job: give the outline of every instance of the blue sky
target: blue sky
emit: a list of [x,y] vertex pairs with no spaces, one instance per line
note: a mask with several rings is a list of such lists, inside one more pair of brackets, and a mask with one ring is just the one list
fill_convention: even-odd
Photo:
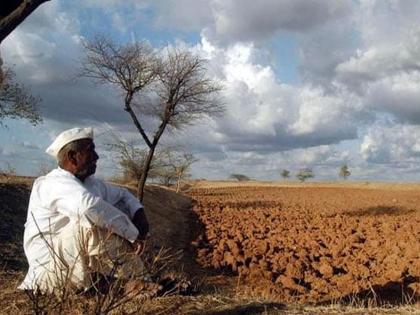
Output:
[[420,177],[420,25],[418,21],[420,2],[415,0],[360,0],[356,1],[298,0],[156,0],[128,1],[104,0],[51,0],[40,7],[2,43],[1,54],[6,64],[13,67],[19,80],[42,98],[43,124],[34,127],[23,121],[5,121],[9,128],[0,127],[0,168],[14,167],[20,174],[37,175],[42,168],[54,166],[54,162],[43,151],[60,131],[76,126],[93,126],[98,136],[96,140],[101,158],[98,173],[104,177],[119,172],[114,157],[105,145],[114,139],[135,140],[138,136],[126,112],[122,110],[121,97],[109,87],[95,85],[87,80],[73,80],[83,53],[82,41],[104,33],[120,43],[146,40],[158,51],[169,45],[183,47],[207,59],[209,75],[224,86],[223,95],[226,105],[226,112],[223,117],[204,120],[185,130],[165,135],[162,142],[180,144],[200,160],[193,165],[192,174],[195,178],[223,179],[234,173],[242,173],[257,179],[278,180],[281,169],[289,169],[293,174],[300,168],[313,168],[317,180],[336,180],[339,166],[349,164],[353,180],[419,181]]

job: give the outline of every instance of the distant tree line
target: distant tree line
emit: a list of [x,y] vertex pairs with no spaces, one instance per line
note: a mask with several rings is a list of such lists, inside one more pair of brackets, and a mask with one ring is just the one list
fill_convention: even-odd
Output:
[[[304,182],[307,180],[315,177],[314,171],[310,168],[301,168],[296,172],[295,176],[300,182]],[[345,180],[351,175],[351,171],[346,163],[339,168],[338,172],[338,176],[343,179]],[[236,173],[232,173],[229,177],[229,178],[234,179],[238,181],[249,181],[250,179],[249,177],[243,174]],[[280,171],[280,176],[285,180],[289,179],[291,176],[291,172],[287,169],[282,169],[281,173]]]
[[[304,182],[308,179],[313,178],[316,176],[311,168],[300,168],[295,175],[297,179],[301,182]],[[351,171],[346,163],[339,168],[338,172],[338,176],[343,179],[345,180],[351,175]],[[285,180],[286,180],[291,177],[290,176],[290,171],[286,169],[283,169],[280,173],[281,177]]]

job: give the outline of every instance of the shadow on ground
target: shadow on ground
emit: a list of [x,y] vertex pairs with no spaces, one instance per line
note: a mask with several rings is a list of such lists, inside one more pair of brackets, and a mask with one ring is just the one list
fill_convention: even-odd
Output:
[[286,305],[279,303],[252,303],[254,304],[243,305],[231,306],[218,310],[213,310],[196,312],[190,313],[196,315],[200,314],[207,315],[236,315],[259,314],[265,314],[268,312],[284,310]]
[[[357,306],[370,307],[397,306],[401,305],[414,304],[420,302],[420,296],[415,294],[414,290],[409,287],[410,284],[419,282],[419,277],[407,276],[401,282],[391,281],[383,285],[373,285],[371,288],[363,290],[357,293],[348,295],[340,298],[338,302],[351,305],[356,304]],[[318,304],[321,305],[330,305],[336,303],[338,300],[331,300]]]
[[366,208],[350,211],[343,212],[343,214],[349,216],[353,217],[370,216],[375,216],[386,215],[395,216],[406,215],[410,213],[414,213],[416,211],[412,209],[408,209],[404,207],[380,205],[381,206],[378,206]]

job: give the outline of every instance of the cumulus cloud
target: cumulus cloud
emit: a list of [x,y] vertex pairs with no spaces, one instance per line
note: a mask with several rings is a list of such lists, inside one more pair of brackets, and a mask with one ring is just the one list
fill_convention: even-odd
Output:
[[322,0],[307,1],[303,0],[265,0],[261,1],[243,0],[213,0],[209,1],[201,0],[197,1],[189,0],[173,1],[160,1],[146,1],[150,9],[155,9],[156,17],[153,22],[160,27],[171,29],[175,28],[188,31],[203,31],[206,37],[220,44],[231,44],[238,41],[249,42],[257,42],[267,39],[281,31],[305,32],[346,16],[352,11],[351,1],[326,2]]
[[357,28],[360,32],[360,36],[363,42],[367,45],[378,45],[383,44],[388,45],[391,43],[397,43],[414,28],[418,26],[418,13],[420,9],[420,3],[415,0],[360,0],[359,5],[355,7],[355,13],[354,18]]
[[387,125],[377,124],[369,129],[364,137],[360,147],[360,151],[363,157],[366,161],[371,163],[395,165],[399,167],[407,167],[412,166],[413,163],[418,164],[420,161],[420,126],[412,125]]
[[356,138],[359,118],[363,116],[363,109],[357,97],[343,90],[327,91],[321,87],[315,87],[309,84],[305,84],[296,86],[280,82],[271,66],[263,63],[261,49],[250,43],[238,43],[227,48],[219,47],[203,38],[202,49],[209,59],[210,67],[223,83],[224,87],[224,99],[227,105],[227,111],[223,118],[217,121],[217,131],[224,135],[223,140],[225,145],[229,150],[240,151],[280,151],[295,148],[337,143],[343,140]]
[[400,72],[391,76],[388,76],[370,83],[367,85],[364,99],[367,106],[377,111],[387,112],[393,114],[396,118],[402,122],[407,122],[415,124],[420,124],[420,72],[416,71],[411,72]]
[[316,27],[347,14],[351,7],[349,1],[344,1],[329,3],[322,1],[286,0],[244,1],[231,0],[224,1],[214,1],[213,10],[215,22],[213,28],[207,29],[207,35],[211,38],[223,41],[257,41],[268,38],[279,31],[297,31],[302,32]]
[[360,38],[359,45],[355,48],[352,56],[336,65],[332,82],[344,86],[358,96],[362,105],[379,113],[384,112],[392,114],[401,122],[407,122],[416,124],[420,123],[420,113],[418,106],[420,99],[419,88],[420,66],[420,23],[418,23],[417,14],[420,10],[420,3],[416,1],[361,1],[355,16],[355,29],[358,33]]
[[410,32],[410,36],[401,41],[394,43],[387,43],[387,45],[375,46],[368,47],[364,50],[357,50],[355,55],[348,60],[336,66],[338,80],[348,85],[352,85],[359,90],[364,91],[363,86],[369,83],[402,73],[407,73],[420,70],[420,27],[413,32]]

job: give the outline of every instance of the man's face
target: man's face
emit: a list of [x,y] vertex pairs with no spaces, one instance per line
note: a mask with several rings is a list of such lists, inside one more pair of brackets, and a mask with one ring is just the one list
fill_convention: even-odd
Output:
[[87,139],[86,147],[82,150],[76,153],[77,169],[75,175],[79,178],[83,180],[89,176],[94,174],[96,170],[96,163],[99,157],[95,150],[95,144],[91,139]]

